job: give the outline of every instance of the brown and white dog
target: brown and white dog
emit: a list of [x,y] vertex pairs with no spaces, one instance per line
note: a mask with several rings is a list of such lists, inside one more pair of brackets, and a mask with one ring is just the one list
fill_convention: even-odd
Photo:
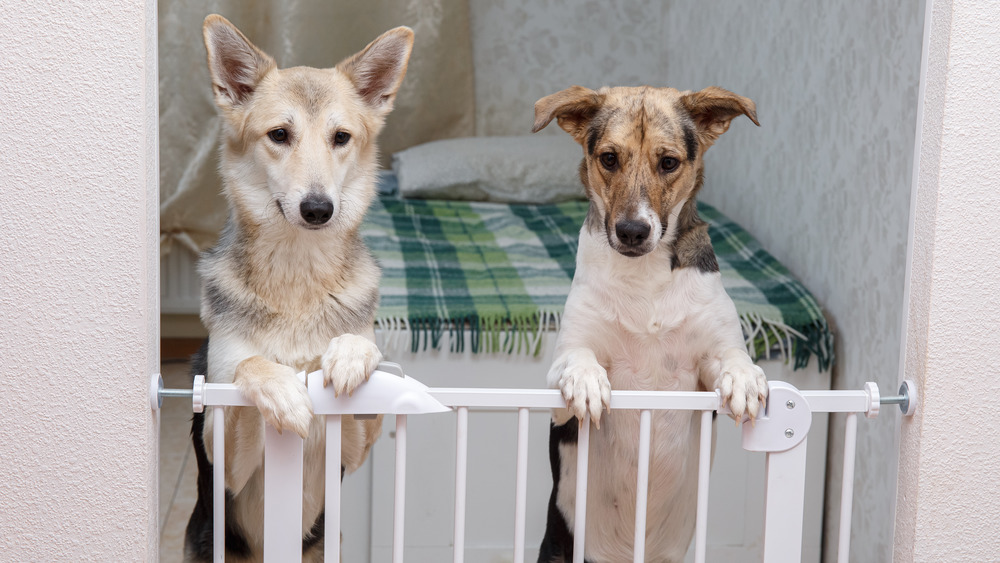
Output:
[[[575,86],[537,101],[533,131],[543,129],[553,118],[584,147],[580,173],[591,204],[580,235],[576,269],[548,379],[549,386],[560,389],[568,407],[554,412],[550,438],[550,457],[554,482],[539,563],[572,561],[574,521],[577,425],[588,412],[598,430],[591,433],[584,558],[592,563],[632,562],[639,416],[636,411],[602,411],[609,405],[611,389],[630,390],[688,391],[720,389],[735,418],[756,417],[768,394],[764,372],[748,357],[736,309],[724,289],[705,223],[697,215],[695,197],[703,183],[704,153],[741,113],[757,123],[753,101],[714,86],[694,93],[667,88],[603,88],[597,91]],[[698,413],[662,410],[653,414],[645,561],[682,562],[694,531],[698,464]]]
[[[345,394],[364,382],[382,358],[374,343],[373,320],[378,301],[379,268],[359,237],[359,227],[375,192],[377,139],[406,70],[413,40],[412,30],[402,27],[388,31],[357,54],[328,69],[300,67],[281,69],[223,17],[210,15],[203,29],[215,99],[222,117],[221,173],[231,212],[218,245],[203,256],[199,267],[203,282],[202,319],[211,337],[193,360],[193,373],[205,373],[209,382],[233,382],[258,408],[232,407],[225,411],[226,561],[260,561],[262,557],[264,422],[304,437],[303,561],[322,560],[325,426],[312,414],[312,404],[296,372],[323,369],[324,383]],[[192,432],[199,470],[199,498],[187,528],[185,555],[187,561],[209,561],[212,557],[212,412],[194,417]],[[381,418],[360,421],[346,416],[343,422],[342,474],[360,467],[381,430]]]

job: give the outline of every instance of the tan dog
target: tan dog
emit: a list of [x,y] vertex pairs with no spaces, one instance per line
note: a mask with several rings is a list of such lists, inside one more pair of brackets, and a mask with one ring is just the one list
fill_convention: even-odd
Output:
[[[705,223],[697,215],[695,197],[703,182],[704,153],[740,114],[757,123],[753,101],[719,88],[684,93],[670,88],[606,88],[596,91],[576,86],[537,101],[534,131],[544,128],[553,118],[585,148],[579,172],[591,203],[580,237],[577,265],[548,379],[549,386],[560,389],[569,407],[556,412],[549,439],[554,482],[539,562],[569,562],[573,555],[577,422],[588,413],[599,430],[591,433],[585,544],[585,560],[595,563],[632,562],[639,413],[634,411],[602,411],[609,405],[611,389],[676,391],[719,390],[737,420],[757,415],[768,391],[763,371],[748,356],[735,306],[724,290]],[[697,412],[662,411],[653,413],[645,558],[646,562],[682,562],[695,527],[698,453]]]
[[[304,437],[303,560],[322,560],[325,426],[312,413],[312,405],[296,372],[323,369],[325,383],[340,393],[349,393],[366,380],[382,358],[374,343],[373,322],[378,300],[379,268],[359,237],[358,229],[375,192],[377,138],[405,73],[414,33],[405,26],[388,31],[355,55],[328,70],[302,67],[281,69],[225,19],[214,14],[205,19],[204,36],[215,99],[223,119],[222,175],[231,213],[218,245],[203,256],[199,267],[203,281],[202,319],[211,336],[193,362],[193,372],[206,374],[209,382],[233,382],[258,408],[226,408],[226,561],[259,561],[262,557],[263,488],[263,439],[265,422]],[[199,466],[199,500],[187,528],[185,555],[188,561],[209,561],[212,555],[212,414],[195,415],[192,434]],[[343,430],[342,474],[360,466],[381,430],[381,418],[362,421],[345,416]]]

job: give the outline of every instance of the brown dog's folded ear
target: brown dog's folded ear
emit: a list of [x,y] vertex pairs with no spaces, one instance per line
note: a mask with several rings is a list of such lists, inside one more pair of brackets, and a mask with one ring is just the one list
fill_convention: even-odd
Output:
[[547,126],[553,118],[557,119],[560,127],[572,135],[578,142],[582,144],[586,126],[600,108],[603,96],[590,89],[579,86],[573,86],[569,88],[542,98],[535,103],[535,120],[531,132],[537,132]]
[[274,60],[256,47],[230,22],[216,13],[206,17],[203,27],[204,40],[208,54],[208,63],[217,104],[224,109],[240,104],[246,101],[266,74],[277,66]]
[[694,120],[704,148],[708,148],[717,138],[728,130],[731,120],[741,114],[746,115],[753,123],[759,126],[754,102],[748,98],[740,96],[722,88],[712,86],[699,91],[687,94],[681,97],[681,102]]
[[401,26],[385,32],[358,53],[337,65],[337,68],[348,76],[365,102],[376,109],[385,112],[391,111],[394,97],[400,86],[405,75],[414,40],[414,33],[409,27]]

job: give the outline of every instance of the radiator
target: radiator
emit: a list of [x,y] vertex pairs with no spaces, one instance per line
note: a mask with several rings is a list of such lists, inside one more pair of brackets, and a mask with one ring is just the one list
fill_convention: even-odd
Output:
[[[559,391],[542,389],[429,388],[405,375],[399,365],[385,362],[353,395],[339,398],[322,385],[322,371],[300,375],[307,387],[315,412],[327,420],[325,537],[340,538],[341,446],[341,416],[378,413],[396,414],[396,446],[392,562],[403,563],[406,468],[407,417],[453,410],[457,416],[453,561],[464,561],[464,546],[468,418],[469,409],[509,409],[517,414],[517,475],[515,485],[514,563],[524,562],[524,544],[528,410],[565,407]],[[882,398],[875,383],[867,383],[862,390],[832,391],[801,391],[786,382],[771,381],[766,411],[754,424],[743,424],[743,449],[766,453],[763,559],[764,563],[789,563],[801,560],[806,442],[813,413],[846,412],[845,450],[838,544],[839,562],[846,563],[849,551],[858,413],[877,418],[882,404],[898,404],[904,415],[913,415],[916,405],[916,388],[911,381],[904,382],[896,396]],[[643,561],[651,411],[671,409],[701,412],[701,426],[695,545],[695,562],[704,563],[713,413],[728,414],[717,392],[662,392],[612,391],[611,408],[640,410],[634,562]],[[264,561],[301,561],[303,440],[292,432],[281,434],[268,426],[265,441],[265,494]],[[164,396],[189,396],[195,412],[214,408],[214,561],[224,562],[224,407],[229,406],[252,406],[232,384],[211,384],[196,375],[192,390],[165,389],[157,373],[151,381],[150,398],[153,408],[158,410]],[[574,563],[584,562],[588,448],[591,427],[588,415],[578,431]],[[340,562],[339,541],[325,541],[325,562]]]
[[198,315],[200,310],[200,278],[197,272],[197,256],[187,248],[176,243],[169,253],[160,256],[160,308],[162,314]]

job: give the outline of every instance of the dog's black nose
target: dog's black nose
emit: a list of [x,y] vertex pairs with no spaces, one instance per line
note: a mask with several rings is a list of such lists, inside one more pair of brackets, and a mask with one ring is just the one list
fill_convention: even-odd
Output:
[[640,221],[624,220],[616,223],[615,228],[619,241],[628,246],[639,246],[648,238],[651,229],[648,223]]
[[323,196],[309,195],[300,203],[300,212],[304,220],[308,223],[314,225],[321,225],[329,221],[332,216],[334,210],[334,206],[331,200],[327,197]]

